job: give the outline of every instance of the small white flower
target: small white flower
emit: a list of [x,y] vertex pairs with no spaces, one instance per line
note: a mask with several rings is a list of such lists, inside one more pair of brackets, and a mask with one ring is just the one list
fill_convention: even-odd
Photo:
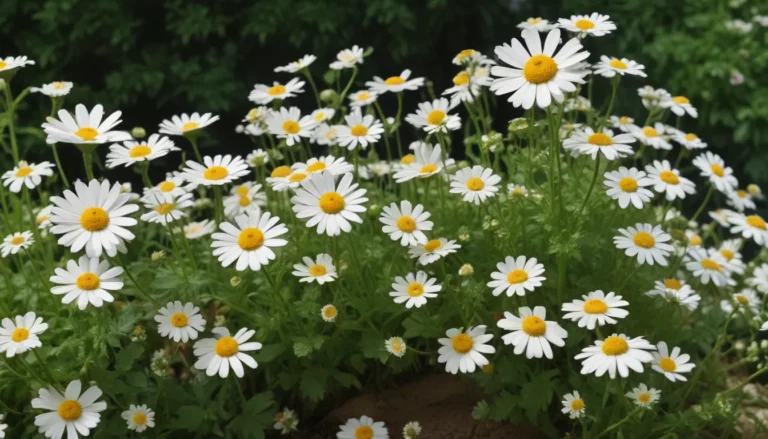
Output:
[[678,143],[683,146],[688,150],[702,149],[707,147],[707,143],[703,142],[697,135],[693,133],[675,132],[671,138]]
[[566,394],[561,402],[563,406],[562,410],[561,410],[563,414],[568,414],[571,419],[579,418],[585,414],[586,406],[578,391],[573,391],[575,392]]
[[25,231],[23,232],[17,232],[6,236],[2,244],[0,244],[0,253],[4,259],[9,255],[16,255],[20,250],[28,248],[35,242],[30,231]]
[[527,359],[545,357],[549,359],[554,358],[550,343],[560,347],[565,345],[564,339],[568,334],[556,321],[545,321],[546,315],[546,309],[542,306],[537,306],[532,310],[528,307],[519,308],[519,317],[508,312],[504,312],[504,318],[497,322],[498,327],[512,332],[502,336],[503,343],[515,345],[514,354],[519,355],[525,351]]
[[189,115],[183,112],[180,116],[176,115],[172,116],[171,120],[164,119],[159,126],[159,133],[171,135],[183,136],[204,128],[219,120],[219,116],[208,113],[200,114],[196,112]]
[[452,176],[450,186],[451,186],[450,193],[454,193],[461,194],[464,201],[473,203],[477,205],[496,195],[499,189],[498,184],[501,180],[501,177],[493,173],[492,169],[477,165],[470,168],[465,168],[461,169]]
[[667,257],[675,248],[667,243],[671,240],[671,236],[663,231],[660,225],[643,224],[639,223],[632,227],[631,226],[626,229],[617,229],[622,236],[614,236],[614,242],[616,248],[624,250],[626,255],[632,257],[637,256],[637,260],[639,264],[644,264],[653,265],[657,263],[662,266],[668,266]]
[[384,132],[383,124],[372,115],[363,115],[360,107],[356,107],[351,113],[345,116],[346,125],[337,125],[333,127],[336,131],[336,140],[339,146],[347,148],[351,151],[358,147],[365,149],[370,144],[377,143]]
[[193,206],[192,195],[190,192],[177,197],[159,192],[150,192],[145,198],[144,205],[148,212],[140,216],[142,221],[164,225],[184,218],[187,214],[184,210]]
[[138,162],[149,161],[165,156],[170,152],[181,150],[166,136],[161,137],[157,134],[152,134],[146,142],[131,141],[127,141],[122,144],[114,144],[110,146],[110,151],[107,155],[107,167],[114,168],[121,165],[127,167]]
[[598,326],[617,323],[617,319],[623,319],[630,313],[622,308],[629,305],[628,301],[622,300],[622,296],[610,292],[606,295],[601,290],[597,290],[582,296],[582,300],[577,299],[562,305],[562,312],[566,313],[563,318],[578,322],[578,327],[585,327],[590,330],[594,329]]
[[24,185],[29,189],[33,189],[39,185],[42,181],[43,176],[47,177],[53,175],[53,169],[54,165],[46,161],[37,164],[20,161],[16,167],[9,171],[5,172],[2,176],[4,186],[9,187],[10,191],[14,193],[19,193]]
[[473,373],[478,365],[480,367],[490,364],[488,360],[483,354],[492,354],[496,352],[493,346],[486,344],[493,338],[493,334],[485,334],[487,327],[484,325],[474,327],[470,327],[464,332],[458,328],[453,328],[446,331],[447,338],[443,338],[437,339],[441,346],[438,351],[438,363],[446,363],[446,372],[456,375],[459,371],[463,373]]
[[278,111],[272,112],[266,119],[267,130],[278,138],[285,140],[287,146],[292,146],[297,143],[300,143],[302,138],[310,138],[312,135],[312,131],[319,123],[310,115],[301,116],[300,108],[294,107],[287,108],[283,107]]
[[517,27],[521,29],[533,29],[537,31],[542,33],[547,32],[557,25],[552,24],[547,20],[540,17],[532,17],[518,24]]
[[246,161],[248,165],[255,168],[266,165],[269,161],[269,156],[267,152],[262,149],[256,149],[246,156]]
[[660,88],[656,89],[648,85],[638,89],[638,94],[641,98],[643,104],[647,109],[653,108],[660,107],[662,102],[671,97],[669,93],[665,90]]
[[89,305],[99,308],[106,302],[114,302],[114,297],[109,291],[120,291],[125,284],[119,279],[125,269],[118,266],[110,268],[108,261],[101,261],[97,258],[90,258],[86,256],[81,256],[78,261],[71,260],[67,262],[66,269],[56,268],[55,274],[50,277],[49,281],[60,286],[51,287],[51,293],[55,295],[64,295],[61,303],[68,304],[77,300],[78,309],[83,310]]
[[627,134],[619,134],[614,136],[613,132],[609,129],[605,129],[600,133],[594,132],[591,127],[587,127],[583,130],[574,131],[571,136],[563,141],[563,148],[568,151],[573,150],[581,154],[585,154],[589,155],[595,160],[599,152],[608,160],[612,161],[629,155],[633,153],[633,149],[629,144],[635,142],[635,138],[631,135]]
[[340,427],[340,431],[336,435],[337,439],[390,439],[384,422],[376,422],[371,418],[367,416],[363,416],[359,418],[349,418],[346,423]]
[[397,357],[402,357],[405,355],[407,348],[405,341],[400,337],[391,337],[385,341],[385,347],[388,352],[393,355]]
[[448,99],[440,98],[429,102],[423,102],[419,104],[417,111],[406,116],[405,120],[416,128],[420,128],[430,134],[439,132],[444,133],[457,130],[461,128],[461,118],[457,115],[449,115],[450,108]]
[[647,165],[645,169],[653,185],[654,190],[659,193],[664,193],[667,200],[672,201],[676,199],[684,199],[687,194],[694,194],[696,190],[695,184],[690,180],[681,176],[677,169],[672,169],[670,163],[666,160],[660,161],[656,160],[651,164]]
[[336,57],[337,60],[333,62],[329,65],[330,69],[339,70],[347,68],[351,68],[358,64],[363,64],[364,50],[355,44],[351,49],[346,49],[339,51]]
[[55,81],[55,82],[44,84],[40,88],[36,87],[31,87],[30,92],[34,93],[38,92],[50,97],[60,97],[68,95],[71,90],[73,86],[73,82],[59,81]]
[[311,228],[317,226],[317,233],[332,236],[337,236],[343,232],[350,232],[352,227],[350,222],[362,224],[363,220],[358,214],[366,211],[363,203],[369,200],[365,197],[366,189],[358,189],[358,184],[354,183],[352,174],[344,174],[337,185],[332,173],[327,170],[314,174],[301,182],[301,187],[296,191],[296,195],[291,198],[292,208],[299,219],[303,220],[307,219],[306,225]]
[[234,217],[234,224],[227,222],[222,222],[219,226],[223,233],[216,233],[212,235],[213,241],[211,245],[213,249],[212,255],[217,257],[223,267],[227,267],[236,261],[235,270],[244,271],[247,267],[254,271],[259,271],[263,265],[269,264],[276,256],[272,248],[285,246],[287,241],[278,237],[284,235],[288,231],[284,224],[280,223],[280,218],[272,215],[268,212],[252,212]]
[[696,108],[691,104],[689,99],[684,96],[675,96],[673,97],[667,97],[662,100],[661,104],[662,108],[669,108],[675,115],[679,116],[683,116],[687,114],[696,119],[698,115]]
[[641,383],[630,392],[625,395],[632,400],[639,407],[649,408],[660,399],[661,391],[654,388],[648,388],[645,383]]
[[418,78],[410,79],[411,71],[406,69],[399,75],[388,77],[386,80],[374,75],[373,81],[369,81],[364,84],[377,94],[382,94],[386,92],[393,92],[395,93],[407,90],[415,90],[424,85],[424,78]]
[[422,429],[419,423],[415,421],[412,421],[405,424],[403,428],[403,439],[418,439],[418,436],[422,433]]
[[746,190],[739,189],[733,191],[727,195],[726,203],[730,206],[734,207],[737,211],[742,212],[747,209],[753,210],[756,209],[756,205],[751,196]]
[[611,21],[609,16],[596,13],[589,15],[572,15],[570,19],[562,18],[558,19],[560,27],[575,33],[582,39],[588,35],[599,37],[611,33],[611,31],[616,30],[616,25]]
[[80,380],[73,380],[67,386],[64,394],[53,388],[39,388],[38,397],[31,401],[32,408],[45,410],[48,412],[35,416],[35,423],[39,432],[49,438],[61,439],[66,429],[68,439],[77,439],[79,434],[83,436],[88,436],[91,430],[96,428],[101,419],[100,413],[108,408],[104,401],[97,401],[102,395],[102,391],[96,386],[91,387],[81,394],[82,386]]
[[182,177],[194,186],[198,185],[213,186],[228,184],[241,177],[247,175],[250,171],[244,160],[239,156],[232,157],[228,154],[226,155],[217,155],[212,158],[208,156],[203,157],[203,164],[190,160],[186,161],[186,166],[182,172]]
[[672,146],[668,140],[670,132],[670,129],[661,123],[657,122],[652,126],[634,127],[631,133],[637,140],[644,144],[652,147],[655,149],[671,150]]
[[300,71],[306,68],[314,62],[318,58],[314,55],[308,54],[296,61],[292,62],[287,65],[275,68],[273,72],[282,72],[295,73]]
[[394,302],[399,304],[405,303],[406,308],[410,308],[414,306],[418,308],[427,303],[427,299],[429,299],[437,297],[437,292],[441,291],[442,287],[440,284],[436,284],[436,279],[428,277],[427,273],[421,271],[414,273],[408,273],[405,278],[397,276],[394,283],[391,286],[394,291],[390,292],[389,295],[394,298]]
[[59,143],[82,144],[100,144],[113,141],[131,140],[130,133],[111,130],[120,123],[121,111],[115,112],[103,120],[104,112],[102,105],[97,105],[89,112],[83,104],[77,104],[74,118],[68,111],[61,109],[57,114],[59,118],[47,117],[42,127],[47,135],[46,141],[48,144]]
[[127,428],[132,431],[135,431],[139,433],[143,432],[149,428],[155,428],[154,416],[155,418],[155,412],[147,407],[147,405],[138,405],[130,404],[129,409],[121,413],[121,417],[127,422]]
[[209,235],[215,231],[216,225],[213,220],[205,220],[198,222],[191,222],[183,227],[183,229],[186,239],[194,240]]
[[662,341],[657,344],[657,351],[652,353],[653,356],[652,369],[663,374],[668,379],[673,382],[678,381],[688,381],[682,374],[689,372],[696,366],[689,362],[690,358],[689,354],[680,354],[680,347],[674,347],[670,353],[666,343]]
[[629,376],[629,369],[639,373],[643,373],[643,363],[649,363],[654,359],[650,352],[656,349],[642,337],[630,338],[623,334],[614,334],[602,340],[596,341],[594,345],[584,348],[581,353],[575,356],[575,360],[582,360],[581,374],[587,375],[594,373],[598,378],[608,372],[611,379],[615,379],[617,370],[620,376],[625,378]]
[[720,253],[715,250],[707,250],[700,248],[690,248],[683,261],[687,270],[700,280],[701,284],[707,284],[711,281],[717,286],[725,286],[731,282],[731,274],[727,265],[727,261]]
[[9,56],[5,58],[0,57],[0,72],[4,72],[9,71],[16,69],[22,68],[28,65],[34,65],[36,61],[30,60],[27,56],[23,56],[15,57]]
[[390,236],[390,240],[399,241],[402,246],[411,246],[427,244],[428,239],[424,232],[432,230],[434,223],[428,220],[432,214],[425,211],[421,204],[414,206],[407,200],[402,200],[399,206],[395,202],[388,206],[384,206],[379,220],[383,224],[382,231]]
[[634,61],[624,58],[618,59],[620,58],[608,57],[602,54],[600,61],[594,65],[595,75],[600,75],[606,77],[611,78],[618,74],[622,76],[626,74],[643,77],[647,76],[644,71],[644,66]]
[[615,116],[611,115],[609,119],[611,127],[618,129],[623,132],[628,133],[637,127],[634,123],[634,119],[630,117],[626,116]]
[[424,144],[417,147],[414,152],[414,155],[406,155],[401,160],[400,170],[394,174],[394,178],[397,183],[401,183],[416,178],[425,178],[430,177],[440,172],[445,165],[441,156],[442,150],[440,144],[433,146],[428,144]]
[[411,258],[418,258],[418,262],[422,265],[427,265],[432,263],[449,254],[454,253],[461,247],[455,240],[448,240],[445,238],[439,238],[430,240],[423,244],[418,244],[409,248],[409,254]]
[[751,277],[747,279],[747,283],[752,286],[753,286],[759,291],[764,294],[768,293],[768,264],[764,263],[755,268],[753,272]]
[[538,287],[540,287],[546,278],[541,276],[544,272],[544,266],[538,263],[537,258],[532,258],[528,259],[524,256],[518,256],[516,259],[511,256],[507,256],[504,262],[497,263],[497,271],[490,273],[493,280],[487,283],[488,287],[493,288],[493,295],[497,296],[506,291],[507,296],[511,297],[516,294],[523,297],[526,293],[526,290],[532,292]]
[[623,209],[627,208],[630,203],[637,209],[641,209],[644,203],[649,203],[653,196],[653,193],[644,187],[654,184],[652,180],[646,177],[646,173],[635,168],[628,169],[622,166],[618,171],[606,172],[604,175],[606,179],[604,183],[608,188],[606,194],[613,199],[618,200],[619,206]]
[[338,311],[335,306],[331,304],[327,304],[321,308],[321,316],[325,322],[331,322],[335,321],[335,320],[338,315]]
[[31,349],[42,347],[42,343],[39,339],[38,335],[48,330],[48,324],[43,322],[43,318],[30,311],[23,315],[16,315],[13,321],[7,317],[2,320],[2,326],[0,329],[0,353],[5,353],[7,358],[13,357],[17,354],[21,354]]
[[362,90],[356,92],[349,95],[348,98],[351,102],[350,105],[353,107],[361,107],[369,105],[376,101],[379,94],[371,90]]
[[693,159],[692,163],[701,171],[700,176],[708,178],[718,191],[728,195],[733,190],[738,187],[738,180],[733,176],[733,172],[732,168],[725,166],[725,163],[721,157],[708,151],[706,151]]
[[768,225],[764,219],[760,216],[755,214],[746,216],[738,213],[734,213],[728,216],[728,221],[732,226],[730,230],[731,233],[742,236],[747,239],[752,239],[759,245],[768,247]]
[[338,276],[331,256],[325,253],[317,254],[316,260],[308,257],[302,257],[303,264],[293,264],[294,270],[292,274],[300,278],[300,282],[316,282],[321,285],[325,283],[334,281]]
[[185,343],[190,340],[194,340],[198,338],[198,333],[204,331],[206,322],[200,314],[199,309],[192,302],[183,303],[180,301],[170,302],[165,306],[159,309],[159,314],[153,317],[158,324],[158,331],[161,336],[166,337],[175,341]]
[[284,85],[277,82],[274,82],[272,86],[261,84],[256,84],[249,95],[248,99],[258,105],[265,105],[269,104],[274,100],[284,100],[288,98],[294,97],[303,92],[303,87],[306,83],[298,78],[294,78]]
[[227,328],[217,327],[212,330],[215,338],[207,338],[198,340],[194,345],[194,354],[198,359],[193,366],[197,369],[205,370],[207,376],[213,376],[217,374],[222,378],[227,378],[230,367],[237,377],[242,378],[244,374],[243,363],[253,369],[257,368],[258,364],[252,357],[244,352],[255,351],[262,349],[262,344],[258,342],[248,342],[256,332],[242,327],[233,337]]

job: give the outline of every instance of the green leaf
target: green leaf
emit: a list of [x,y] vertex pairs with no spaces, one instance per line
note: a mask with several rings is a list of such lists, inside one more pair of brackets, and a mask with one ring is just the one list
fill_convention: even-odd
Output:
[[119,371],[127,371],[131,369],[134,362],[140,358],[144,351],[144,347],[142,345],[135,343],[131,343],[117,354],[115,361],[115,368]]
[[358,389],[362,389],[362,386],[358,379],[352,374],[340,372],[333,373],[334,378],[341,383],[343,387],[348,388],[353,386]]
[[487,419],[489,415],[491,410],[489,405],[486,400],[481,400],[473,407],[472,411],[472,415],[473,419],[478,420],[482,420]]
[[304,370],[301,380],[300,387],[302,394],[313,401],[320,401],[325,394],[325,390],[327,378],[327,374],[324,369],[316,368]]
[[554,393],[554,384],[551,379],[560,373],[558,370],[551,370],[535,376],[522,386],[520,394],[520,405],[525,411],[528,418],[532,420],[536,417],[538,412],[547,410]]
[[268,362],[273,360],[283,353],[286,349],[285,345],[281,344],[271,344],[269,345],[265,345],[255,354],[253,356],[256,361],[261,363]]
[[178,417],[171,422],[171,427],[173,428],[184,429],[190,431],[195,431],[205,420],[207,416],[207,411],[198,406],[193,406],[182,406],[175,411]]

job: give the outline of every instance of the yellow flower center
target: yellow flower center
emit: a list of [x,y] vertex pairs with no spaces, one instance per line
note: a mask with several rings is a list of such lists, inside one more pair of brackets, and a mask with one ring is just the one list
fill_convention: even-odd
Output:
[[171,324],[175,327],[180,328],[187,326],[188,322],[188,317],[183,313],[177,313],[173,314],[170,320]]
[[737,295],[736,298],[737,302],[742,305],[747,305],[749,304],[749,300],[746,296],[742,295]]
[[369,92],[364,91],[357,93],[356,100],[359,101],[365,101],[371,98],[371,96]]
[[204,171],[203,176],[206,180],[214,180],[214,181],[223,179],[228,176],[229,172],[226,167],[220,166],[212,166]]
[[36,224],[40,225],[41,224],[46,221],[49,220],[50,217],[48,216],[41,216],[37,218],[36,219]]
[[437,166],[433,164],[427,164],[421,168],[419,172],[422,174],[428,174],[436,171],[437,170]]
[[433,240],[429,240],[423,247],[426,252],[432,252],[442,247],[440,240],[434,239]]
[[409,233],[413,232],[416,228],[416,223],[412,217],[406,216],[401,216],[397,221],[397,226],[400,230],[404,232]]
[[368,128],[361,124],[351,126],[350,131],[352,135],[357,137],[366,136],[368,133]]
[[642,131],[644,136],[647,137],[651,138],[659,136],[658,135],[658,131],[654,128],[649,126],[645,126]]
[[28,339],[29,335],[29,331],[25,328],[17,328],[11,333],[11,338],[14,342],[19,343],[24,341]]
[[284,122],[283,121],[282,127],[285,132],[289,134],[295,134],[299,133],[300,129],[299,125],[296,121],[288,120]]
[[134,147],[129,151],[129,156],[132,158],[141,158],[146,156],[152,153],[152,149],[146,145],[138,145]]
[[517,187],[519,188],[514,188],[511,193],[514,197],[519,198],[521,198],[525,196],[525,192],[523,188],[521,188]]
[[139,426],[143,426],[147,424],[147,418],[145,414],[141,412],[137,412],[132,418],[135,425]]
[[18,169],[15,175],[18,178],[22,178],[27,176],[32,173],[33,169],[31,167],[27,166],[26,167],[22,167]]
[[744,190],[737,190],[736,193],[739,198],[746,198],[747,196],[747,192]]
[[415,162],[415,155],[411,154],[407,154],[401,158],[401,164],[407,165]]
[[704,258],[700,263],[703,268],[709,270],[721,272],[721,268],[719,264],[715,261],[711,259],[707,258]]
[[468,190],[475,191],[479,191],[483,189],[485,185],[485,184],[482,179],[481,179],[477,177],[471,177],[471,178],[467,180],[466,186]]
[[624,125],[631,123],[631,121],[629,117],[625,116],[621,116],[619,119],[619,124]]
[[755,228],[762,229],[760,230],[765,230],[767,229],[767,225],[765,221],[760,216],[754,215],[749,215],[751,216],[747,216],[745,220],[747,224]]
[[735,253],[732,251],[728,249],[723,249],[721,250],[720,251],[721,255],[725,257],[726,259],[730,261],[731,260],[735,257]]
[[638,182],[633,178],[629,177],[625,177],[620,180],[619,185],[623,192],[636,192],[638,188]]
[[66,421],[74,421],[79,419],[82,413],[82,407],[77,401],[73,400],[66,400],[60,404],[58,408],[58,413],[61,418]]
[[16,246],[20,245],[25,242],[25,238],[22,236],[15,236],[17,237],[13,237],[10,242],[11,244]]
[[676,369],[676,365],[675,361],[668,357],[665,357],[659,360],[659,367],[666,372],[674,372]]
[[175,209],[176,205],[175,203],[163,203],[154,207],[154,210],[159,214],[165,216],[163,215],[167,215],[170,213]]
[[421,296],[424,292],[424,288],[423,285],[417,282],[413,282],[408,285],[407,290],[407,294],[411,297],[417,297]]
[[689,141],[693,141],[697,139],[698,138],[697,135],[696,135],[692,133],[689,133],[685,135],[685,139]]
[[0,61],[0,70],[4,69],[8,64],[2,61]]
[[241,207],[246,207],[250,205],[251,203],[251,199],[247,196],[240,195],[239,197],[239,201],[238,202]]
[[712,164],[710,165],[712,173],[718,176],[718,177],[722,177],[724,176],[724,172],[723,167],[717,164]]
[[466,49],[459,52],[460,53],[456,55],[457,60],[459,60],[459,61],[471,56],[475,53],[475,50],[471,49]]
[[74,134],[79,137],[85,141],[91,141],[95,139],[99,134],[97,130],[91,127],[82,127],[77,130]]
[[675,279],[669,279],[669,278],[663,280],[664,286],[668,289],[679,290],[682,286],[680,281]]
[[651,399],[651,393],[647,392],[640,392],[637,397],[638,401],[644,404],[647,404]]
[[93,232],[103,230],[108,226],[110,221],[108,213],[103,209],[99,207],[91,207],[84,210],[80,218],[80,223],[82,227],[88,231]]
[[535,84],[547,83],[554,78],[558,71],[558,67],[554,59],[546,55],[540,54],[532,56],[524,65],[523,75],[528,82]]
[[689,245],[694,246],[700,246],[702,243],[702,239],[699,235],[695,234],[688,239],[688,241]]
[[452,347],[455,352],[462,354],[466,354],[471,351],[474,344],[472,338],[468,335],[464,333],[460,333],[452,338]]
[[526,271],[521,269],[515,269],[508,273],[507,278],[508,283],[513,285],[522,283],[528,280],[528,275]]
[[306,171],[310,173],[321,171],[325,169],[326,169],[326,164],[323,162],[318,161],[308,166],[307,165]]
[[626,353],[629,349],[628,343],[622,338],[618,336],[612,336],[605,339],[602,348],[602,352],[606,355],[613,356],[617,356]]
[[238,353],[239,349],[239,345],[237,341],[232,337],[221,337],[215,344],[214,349],[217,355],[221,357],[230,357]]
[[650,234],[646,232],[639,232],[634,235],[633,241],[635,245],[645,248],[650,248],[654,247],[655,243],[654,237]]
[[534,18],[528,18],[526,23],[534,25],[539,23],[543,20],[542,19],[541,17],[538,17]]
[[170,181],[164,181],[159,185],[159,189],[163,192],[168,193],[166,192],[170,192],[176,188],[176,184],[174,182]]
[[594,133],[588,137],[587,141],[591,144],[599,146],[609,146],[613,144],[611,137],[603,133]]
[[324,213],[331,214],[336,214],[343,210],[345,206],[345,201],[344,197],[339,194],[335,192],[328,192],[321,196],[319,200],[319,206]]
[[400,85],[404,84],[406,82],[405,81],[402,77],[398,76],[393,76],[391,77],[390,77],[385,80],[385,84],[389,86]]
[[683,96],[675,96],[673,99],[674,103],[682,105],[691,103],[690,102],[689,99]]
[[259,113],[259,112],[258,108],[254,108],[250,110],[247,115],[247,119],[251,121],[255,121],[256,120]]
[[88,291],[93,290],[99,288],[100,284],[100,280],[99,276],[94,273],[86,272],[79,275],[76,281],[76,286],[80,289]]
[[330,306],[325,307],[323,310],[323,314],[326,319],[333,319],[337,314],[337,310],[335,306],[330,305]]
[[440,110],[432,110],[427,116],[427,122],[432,125],[438,125],[442,123],[446,116],[446,113]]
[[325,112],[318,112],[314,117],[315,120],[319,122],[324,120],[325,118]]
[[668,170],[664,170],[659,173],[659,178],[664,182],[668,184],[674,185],[678,185],[679,183],[679,177],[673,172]]
[[198,128],[200,124],[197,122],[186,122],[182,127],[182,131],[185,132],[197,129]]
[[402,340],[398,338],[399,339],[393,339],[391,342],[391,349],[394,353],[398,354],[402,352],[403,350],[403,344]]
[[585,302],[583,307],[583,311],[589,314],[603,314],[607,312],[609,308],[607,304],[603,300],[597,299],[590,299]]
[[539,336],[543,335],[546,331],[546,325],[545,321],[538,317],[534,316],[526,316],[522,321],[522,328],[524,332],[530,336]]
[[357,427],[354,433],[355,437],[355,439],[370,439],[372,438],[374,433],[371,427],[367,426],[363,426]]
[[280,178],[285,177],[291,174],[292,171],[291,168],[285,165],[283,165],[274,169],[271,173],[271,177],[274,178]]
[[624,70],[628,68],[628,67],[625,63],[618,59],[613,58],[610,62],[610,66],[616,69]]
[[582,410],[583,409],[585,405],[583,400],[579,398],[580,399],[575,399],[570,402],[570,407],[572,411],[577,412]]
[[465,85],[469,83],[469,74],[466,72],[462,71],[453,78],[453,82],[455,86],[461,86]]
[[311,276],[316,277],[322,276],[326,274],[327,270],[325,266],[321,264],[317,264],[308,268],[308,271]]
[[286,91],[285,87],[282,85],[278,84],[271,87],[267,90],[267,93],[272,96],[278,96],[283,95]]
[[303,180],[307,177],[307,175],[302,173],[295,173],[291,174],[289,178],[288,178],[290,182],[299,182]]
[[259,248],[263,245],[264,241],[264,236],[262,232],[259,228],[252,227],[242,230],[238,238],[238,244],[240,248],[247,251],[251,251]]
[[235,193],[241,196],[247,196],[248,192],[249,192],[249,188],[247,185],[243,184],[239,186],[236,188]]
[[595,25],[591,20],[585,19],[579,19],[574,23],[575,27],[585,31],[588,30],[592,29],[596,26]]

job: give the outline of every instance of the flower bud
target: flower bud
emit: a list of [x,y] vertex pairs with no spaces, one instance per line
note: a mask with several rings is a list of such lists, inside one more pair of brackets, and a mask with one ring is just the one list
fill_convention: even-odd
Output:
[[131,136],[136,139],[140,139],[145,137],[146,135],[146,130],[142,127],[134,127],[131,131]]

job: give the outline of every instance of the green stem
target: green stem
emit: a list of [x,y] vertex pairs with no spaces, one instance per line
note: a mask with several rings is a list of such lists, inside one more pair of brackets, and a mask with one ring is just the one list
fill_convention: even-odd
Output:
[[61,164],[57,149],[57,144],[53,143],[51,146],[55,162],[61,178],[66,188],[70,188],[70,184],[67,178],[63,168]]
[[83,151],[82,153],[84,166],[85,167],[86,175],[88,182],[95,179],[93,172],[92,163],[92,152],[87,152]]
[[19,162],[19,156],[17,140],[15,130],[15,106],[13,102],[12,95],[10,88],[10,79],[5,84],[6,110],[12,149],[12,153],[15,164]]
[[183,293],[183,298],[186,303],[188,295],[189,287],[189,282],[185,262],[175,238],[173,230],[170,222],[165,222],[168,229],[170,238],[174,251],[175,257],[181,267],[181,269],[185,286],[185,289]]
[[626,422],[636,413],[640,410],[642,409],[642,407],[638,407],[633,410],[624,418],[618,422],[610,426],[604,431],[599,435],[596,437],[599,438],[605,435],[611,431],[617,428]]
[[395,119],[396,127],[396,136],[397,148],[399,157],[403,157],[403,152],[400,135],[401,117],[402,113],[403,101],[403,92],[396,93],[398,106],[396,115]]
[[343,104],[344,100],[352,85],[358,73],[358,69],[356,65],[353,68],[353,72],[346,86],[342,92],[339,99],[337,107],[338,110]]
[[379,104],[378,101],[374,101],[374,106],[379,114],[382,123],[385,128],[384,131],[383,136],[385,143],[388,161],[392,163],[391,147],[388,138],[388,134],[386,118],[384,114],[382,109]]
[[203,163],[203,159],[199,151],[197,143],[197,135],[195,134],[196,135],[191,135],[187,137],[192,145],[197,161],[201,164]]
[[700,207],[692,217],[689,221],[695,221],[701,213],[702,213],[711,197],[714,191],[714,186],[710,184],[710,187],[708,192]]
[[118,262],[116,265],[123,267],[124,271],[128,277],[143,297],[150,301],[160,308],[163,305],[157,300],[152,297],[144,290],[131,273],[131,272],[126,266],[119,252],[116,255]]
[[141,163],[140,162],[142,180],[146,188],[149,189],[153,187],[153,185],[150,179],[148,174],[149,166],[150,166],[149,161],[145,161]]
[[592,179],[586,196],[581,207],[577,216],[581,216],[586,206],[594,187],[599,173],[600,165],[600,160],[601,156],[598,152],[595,162],[595,167]]
[[215,221],[218,226],[223,220],[223,211],[224,213],[222,194],[220,186],[216,185],[217,186],[213,186],[213,189],[215,197]]
[[311,86],[313,90],[316,100],[317,108],[321,108],[322,106],[320,100],[318,91],[315,83],[312,76],[307,67],[302,68],[302,72],[307,79]]

